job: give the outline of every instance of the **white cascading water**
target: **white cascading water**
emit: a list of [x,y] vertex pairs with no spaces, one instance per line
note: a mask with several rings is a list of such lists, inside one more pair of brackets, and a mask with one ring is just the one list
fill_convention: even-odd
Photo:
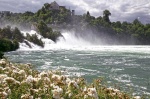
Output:
[[30,35],[36,34],[38,38],[39,39],[40,39],[44,42],[44,46],[46,47],[42,48],[41,47],[37,45],[32,43],[32,42],[25,40],[26,41],[30,44],[32,48],[31,48],[27,45],[24,43],[20,43],[20,49],[18,50],[41,50],[47,48],[49,48],[47,47],[51,45],[49,44],[53,44],[55,43],[51,40],[46,38],[42,38],[44,37],[42,36],[35,31],[33,30],[27,32],[26,31],[22,31],[22,33],[25,37],[28,32]]
[[44,43],[44,48],[41,48],[41,47],[34,44],[33,43],[26,40],[31,46],[33,48],[31,48],[27,45],[24,43],[20,43],[20,49],[18,50],[42,50],[57,49],[66,49],[77,48],[85,46],[89,46],[91,45],[90,43],[86,41],[81,38],[76,37],[74,33],[74,32],[63,31],[62,33],[63,37],[58,38],[58,39],[57,43],[55,43],[51,40],[47,38],[43,38],[40,34],[39,35],[36,31],[32,30],[28,32],[23,31],[22,32],[25,37],[27,33],[31,34],[30,35],[36,34],[39,40],[41,37],[41,39]]
[[[22,31],[23,35],[26,36],[26,32],[27,33],[31,34],[29,35],[36,34],[40,40],[41,37],[41,39],[44,43],[44,48],[41,48],[41,47],[34,44],[26,40],[31,46],[32,48],[29,47],[29,46],[24,43],[20,43],[20,49],[18,50],[57,50],[61,49],[70,50],[85,50],[90,51],[88,50],[93,51],[107,51],[105,50],[112,51],[121,51],[126,52],[126,51],[143,52],[150,52],[150,46],[126,46],[122,45],[118,46],[117,45],[115,46],[111,46],[101,45],[103,44],[99,45],[94,45],[91,43],[87,41],[86,41],[80,37],[75,36],[75,33],[72,31],[62,31],[62,33],[63,37],[60,37],[57,42],[58,43],[54,43],[52,40],[45,38],[44,38],[35,31],[33,30],[32,30],[28,32]],[[147,49],[144,48],[146,47]]]

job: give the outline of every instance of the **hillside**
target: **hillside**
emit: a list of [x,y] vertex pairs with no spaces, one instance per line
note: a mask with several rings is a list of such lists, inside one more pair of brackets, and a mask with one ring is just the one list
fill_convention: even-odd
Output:
[[[4,15],[1,14],[0,23],[1,21],[1,26],[8,24],[14,24],[19,27],[18,28],[22,30],[27,29],[25,30],[30,30],[32,25],[35,23],[40,23],[41,21],[48,25],[49,26],[54,28],[55,29],[57,27],[63,29],[70,30],[74,30],[76,34],[76,36],[79,36],[87,40],[92,39],[93,42],[92,35],[96,35],[97,39],[101,39],[101,42],[104,42],[104,44],[109,45],[149,45],[150,43],[150,24],[142,24],[138,19],[134,19],[132,23],[128,22],[121,22],[118,20],[117,22],[113,22],[108,18],[114,13],[112,13],[108,10],[107,9],[103,11],[103,15],[98,17],[91,16],[89,11],[86,13],[82,15],[76,15],[74,10],[67,9],[66,7],[62,6],[60,6],[57,4],[59,8],[57,9],[53,9],[49,3],[45,3],[41,9],[34,13],[29,11],[27,11],[24,13],[8,13]],[[44,34],[44,38],[45,37],[49,36],[45,34],[46,30],[43,28],[42,33]],[[56,38],[51,38],[54,42]],[[87,35],[91,35],[91,38],[87,38],[90,37]],[[99,44],[99,42],[96,43]]]

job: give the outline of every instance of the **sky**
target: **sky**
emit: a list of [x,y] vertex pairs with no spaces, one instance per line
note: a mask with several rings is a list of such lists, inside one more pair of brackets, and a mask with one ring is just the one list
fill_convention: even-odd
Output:
[[[111,13],[110,21],[126,21],[131,22],[135,19],[137,18],[138,19],[143,23],[150,23],[150,0],[55,0],[60,6],[66,6],[66,8],[73,10],[75,10],[75,12],[77,15],[81,15],[89,11],[91,15],[96,17],[101,16],[103,15],[103,11],[106,9],[110,11]],[[0,0],[0,11],[6,11],[17,12],[21,12],[30,11],[35,12],[42,7],[44,3],[50,3],[54,1],[54,0]]]

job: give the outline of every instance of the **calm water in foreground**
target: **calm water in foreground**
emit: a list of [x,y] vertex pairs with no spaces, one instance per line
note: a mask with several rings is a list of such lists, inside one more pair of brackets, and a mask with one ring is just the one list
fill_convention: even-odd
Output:
[[94,78],[103,77],[105,78],[106,82],[109,86],[113,86],[115,85],[120,86],[121,90],[125,90],[127,92],[133,92],[137,95],[141,95],[146,94],[150,95],[150,46],[92,46],[88,47],[78,46],[79,47],[74,47],[68,48],[70,47],[62,48],[52,48],[48,50],[23,50],[12,52],[6,53],[6,55],[11,61],[21,63],[32,63],[34,66],[34,68],[40,71],[45,70],[59,69],[68,71],[69,76],[82,76],[86,78],[88,82],[91,82]]

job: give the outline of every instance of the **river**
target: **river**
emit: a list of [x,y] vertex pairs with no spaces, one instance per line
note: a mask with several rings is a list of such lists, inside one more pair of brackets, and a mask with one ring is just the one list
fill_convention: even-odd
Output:
[[57,70],[55,69],[63,70],[67,71],[68,75],[72,77],[77,76],[85,77],[87,81],[88,82],[92,82],[92,80],[96,78],[103,77],[106,85],[108,86],[117,87],[115,86],[120,87],[121,91],[125,91],[128,93],[132,93],[135,95],[150,95],[150,46],[106,46],[90,45],[90,43],[79,40],[69,36],[66,36],[69,34],[65,34],[63,35],[67,38],[65,40],[61,40],[56,44],[51,44],[44,49],[31,49],[33,50],[25,49],[20,49],[16,51],[5,53],[5,56],[13,62],[22,63],[31,63],[35,66],[32,67],[40,71],[47,70]]

